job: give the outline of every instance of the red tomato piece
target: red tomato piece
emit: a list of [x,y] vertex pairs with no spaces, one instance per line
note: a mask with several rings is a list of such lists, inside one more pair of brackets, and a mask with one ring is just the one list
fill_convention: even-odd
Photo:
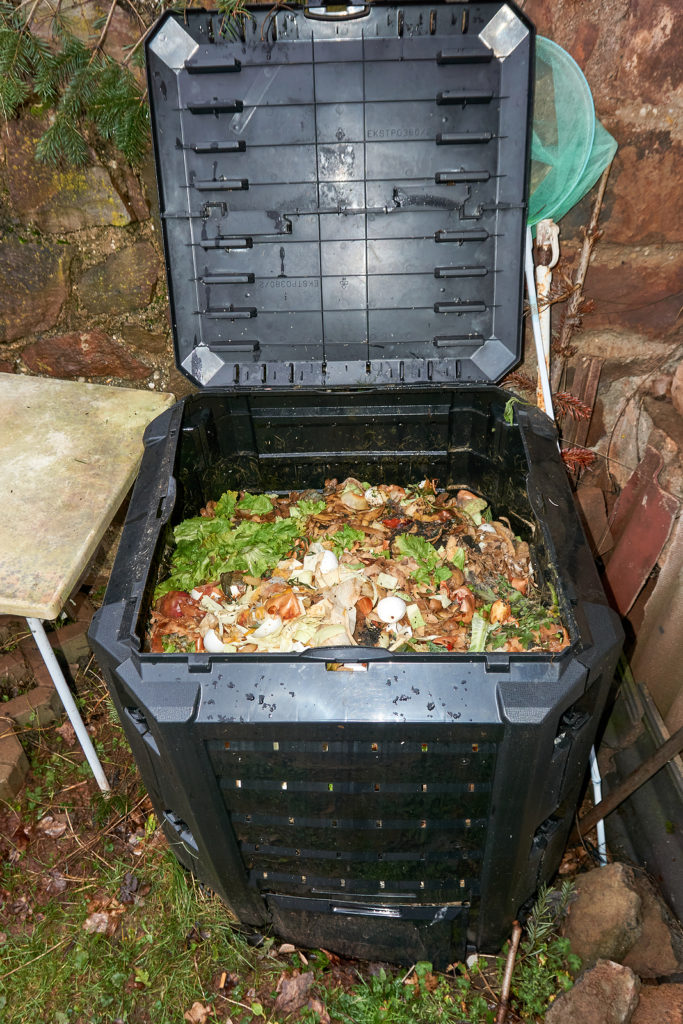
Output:
[[180,619],[188,615],[196,617],[198,612],[203,614],[196,603],[186,591],[179,591],[176,590],[167,592],[156,604],[156,610],[162,615],[168,618]]

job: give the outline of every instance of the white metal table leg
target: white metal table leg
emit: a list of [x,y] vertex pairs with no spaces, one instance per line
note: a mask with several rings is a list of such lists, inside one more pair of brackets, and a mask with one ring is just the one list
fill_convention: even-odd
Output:
[[59,664],[46,635],[42,621],[36,618],[27,617],[27,622],[67,714],[76,734],[78,740],[100,789],[104,792],[110,792],[110,786],[89,735],[82,720]]

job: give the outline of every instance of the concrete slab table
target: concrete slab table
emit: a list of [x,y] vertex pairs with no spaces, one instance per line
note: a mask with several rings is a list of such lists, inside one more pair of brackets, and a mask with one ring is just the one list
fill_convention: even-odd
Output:
[[0,613],[25,616],[99,787],[108,792],[109,784],[44,630],[43,621],[56,618],[85,569],[136,475],[142,455],[142,435],[148,423],[175,401],[170,394],[0,373]]

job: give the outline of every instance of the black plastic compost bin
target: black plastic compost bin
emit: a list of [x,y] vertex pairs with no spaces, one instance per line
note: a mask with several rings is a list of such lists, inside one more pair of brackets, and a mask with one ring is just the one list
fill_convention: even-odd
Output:
[[[497,950],[522,906],[555,871],[569,831],[620,642],[620,628],[608,609],[575,509],[550,420],[528,405],[506,412],[508,394],[493,385],[520,359],[522,264],[533,30],[511,4],[375,4],[356,8],[254,9],[239,24],[200,10],[164,16],[147,43],[149,86],[177,363],[203,389],[152,423],[111,580],[90,636],[152,801],[178,859],[216,891],[246,925],[301,944],[374,959],[445,964],[474,949]],[[278,655],[149,654],[141,650],[145,624],[170,528],[228,488],[288,492],[349,475],[379,483],[437,478],[442,488],[463,485],[483,494],[534,547],[538,581],[556,588],[573,643],[561,654],[410,655],[357,647]],[[355,671],[327,671],[340,661]]]

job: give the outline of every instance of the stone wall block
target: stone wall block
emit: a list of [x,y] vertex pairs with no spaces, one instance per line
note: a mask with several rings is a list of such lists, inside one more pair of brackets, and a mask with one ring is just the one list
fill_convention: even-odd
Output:
[[108,172],[96,162],[95,153],[90,153],[94,164],[81,168],[55,168],[35,160],[36,143],[49,124],[49,120],[24,117],[7,125],[8,135],[5,148],[7,185],[13,209],[23,223],[34,223],[41,231],[61,234],[96,226],[124,226],[132,220],[126,205],[114,186]]
[[94,314],[111,313],[116,314],[143,308],[150,303],[161,268],[161,261],[151,244],[144,240],[132,246],[120,250],[84,272],[77,284],[77,291],[80,302],[86,313]]
[[22,358],[26,366],[38,374],[66,379],[76,379],[80,377],[99,377],[110,376],[133,380],[145,379],[151,372],[151,368],[133,356],[121,345],[99,329],[65,334],[42,339],[27,346],[22,353]]
[[67,247],[50,243],[22,242],[18,235],[6,237],[0,248],[0,342],[12,341],[36,332],[47,330],[56,324],[68,294],[68,272],[70,261],[70,251]]
[[645,875],[635,874],[635,884],[642,901],[642,911],[643,929],[640,937],[623,960],[624,965],[629,967],[642,978],[657,978],[679,973],[683,967],[683,931],[653,886]]
[[683,984],[672,984],[653,986],[648,986],[641,989],[638,1005],[630,1024],[683,1024]]
[[683,251],[680,246],[622,247],[603,242],[598,244],[586,278],[584,294],[595,302],[595,308],[586,319],[585,324],[592,331],[616,329],[663,339],[679,329],[679,312],[683,303],[683,281],[680,268]]

